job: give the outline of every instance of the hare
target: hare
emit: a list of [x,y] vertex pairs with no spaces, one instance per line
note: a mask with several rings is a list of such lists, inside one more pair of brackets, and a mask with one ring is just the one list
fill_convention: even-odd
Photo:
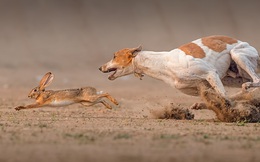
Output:
[[105,101],[102,99],[105,97],[107,98],[116,105],[118,105],[118,102],[112,97],[107,93],[102,94],[102,93],[97,92],[95,88],[91,87],[87,87],[75,89],[60,90],[56,91],[50,90],[45,90],[46,87],[49,86],[52,81],[54,77],[54,76],[50,71],[43,76],[38,86],[32,89],[28,96],[30,98],[36,99],[36,103],[25,106],[19,106],[15,108],[18,111],[24,109],[37,108],[45,106],[50,106],[54,107],[71,105],[72,104],[76,103],[80,103],[85,106],[91,106],[98,103],[102,103],[106,108],[111,109],[112,107]]

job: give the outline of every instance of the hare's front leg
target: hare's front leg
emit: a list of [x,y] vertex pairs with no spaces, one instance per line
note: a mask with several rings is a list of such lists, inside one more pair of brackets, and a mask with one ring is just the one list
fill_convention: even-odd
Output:
[[19,106],[14,109],[18,111],[20,110],[25,109],[35,108],[39,108],[41,106],[37,103],[35,104],[33,104],[25,106]]

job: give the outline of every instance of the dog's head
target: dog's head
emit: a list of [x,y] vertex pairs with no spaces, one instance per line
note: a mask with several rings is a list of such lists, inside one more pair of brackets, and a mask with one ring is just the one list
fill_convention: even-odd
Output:
[[134,73],[134,71],[132,63],[133,58],[137,55],[137,53],[141,51],[142,49],[142,47],[140,46],[136,48],[126,48],[118,51],[114,53],[114,55],[113,59],[108,62],[100,67],[99,70],[105,73],[114,72],[107,78],[110,80],[114,80],[119,77],[127,75]]

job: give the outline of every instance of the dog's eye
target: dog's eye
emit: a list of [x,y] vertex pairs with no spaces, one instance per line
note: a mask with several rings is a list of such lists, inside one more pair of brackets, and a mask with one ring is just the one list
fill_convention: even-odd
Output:
[[117,57],[115,56],[112,58],[115,59]]
[[34,93],[35,92],[38,90],[34,89]]

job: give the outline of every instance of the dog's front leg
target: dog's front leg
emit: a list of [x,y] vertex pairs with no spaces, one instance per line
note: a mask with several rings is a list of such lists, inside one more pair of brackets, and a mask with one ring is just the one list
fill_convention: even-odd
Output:
[[213,89],[220,95],[225,98],[226,98],[226,92],[222,82],[218,74],[214,71],[210,71],[207,76],[206,79]]

